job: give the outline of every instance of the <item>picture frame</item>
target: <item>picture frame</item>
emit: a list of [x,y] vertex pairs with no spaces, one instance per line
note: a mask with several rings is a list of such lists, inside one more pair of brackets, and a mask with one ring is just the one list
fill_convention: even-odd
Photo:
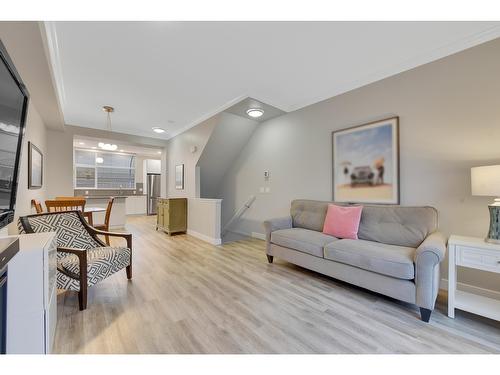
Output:
[[178,190],[183,190],[184,188],[184,164],[180,164],[175,166],[175,188]]
[[332,192],[333,200],[337,202],[352,203],[391,204],[400,204],[399,117],[395,116],[332,132]]
[[43,184],[43,154],[39,148],[35,146],[32,142],[28,142],[28,189],[38,189],[42,188]]

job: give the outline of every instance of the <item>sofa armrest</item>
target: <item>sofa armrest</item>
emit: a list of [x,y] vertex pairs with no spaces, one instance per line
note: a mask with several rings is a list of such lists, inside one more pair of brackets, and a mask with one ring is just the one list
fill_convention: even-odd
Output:
[[274,231],[282,229],[288,229],[292,228],[292,219],[289,215],[288,217],[284,217],[271,219],[264,221],[263,225],[264,225],[265,232],[266,238],[266,246],[267,250],[269,250],[271,239],[271,233]]
[[443,235],[439,232],[434,232],[427,237],[417,249],[415,255],[415,263],[418,263],[421,258],[427,253],[432,254],[435,258],[436,264],[444,260],[445,255],[446,251],[446,241]]
[[439,288],[440,278],[440,264],[444,259],[446,251],[446,241],[443,235],[437,231],[428,236],[416,250],[414,259],[415,265],[416,302],[417,306],[432,310],[433,309]]

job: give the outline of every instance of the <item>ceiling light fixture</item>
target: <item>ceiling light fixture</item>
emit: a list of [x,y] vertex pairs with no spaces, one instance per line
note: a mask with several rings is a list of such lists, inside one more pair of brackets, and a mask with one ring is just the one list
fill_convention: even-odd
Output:
[[251,108],[246,111],[247,115],[253,118],[257,118],[261,117],[264,113],[264,110],[257,108]]
[[85,145],[85,143],[83,142],[79,142],[79,145]]
[[152,130],[156,133],[160,134],[165,132],[165,130],[159,127],[153,127]]
[[[103,111],[107,113],[107,122],[106,120],[107,129],[111,136],[112,131],[111,120],[111,113],[114,112],[114,108],[111,106],[104,106],[102,107]],[[98,147],[105,150],[112,151],[114,151],[119,147],[115,144],[107,143],[103,142],[98,142]]]
[[96,163],[101,164],[104,162],[103,158],[101,157],[96,157]]

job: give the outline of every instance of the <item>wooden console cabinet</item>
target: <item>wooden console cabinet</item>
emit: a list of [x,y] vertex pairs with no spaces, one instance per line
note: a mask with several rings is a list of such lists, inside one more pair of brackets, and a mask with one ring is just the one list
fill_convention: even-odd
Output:
[[187,198],[159,198],[157,201],[157,221],[156,230],[162,230],[166,232],[170,235],[174,233],[183,232],[187,231]]

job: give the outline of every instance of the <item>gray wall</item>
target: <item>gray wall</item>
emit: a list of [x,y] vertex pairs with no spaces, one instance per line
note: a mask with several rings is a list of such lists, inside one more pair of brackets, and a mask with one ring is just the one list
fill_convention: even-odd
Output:
[[219,188],[226,172],[230,167],[252,135],[258,124],[258,122],[230,113],[222,112],[217,117],[218,121],[198,161],[197,165],[200,169],[200,198],[220,198]]
[[[257,194],[257,200],[234,229],[248,233],[263,231],[261,222],[267,218],[288,214],[290,201],[297,198],[332,200],[332,168],[331,131],[394,115],[400,116],[400,163],[401,205],[433,205],[440,211],[440,229],[446,234],[454,233],[464,235],[485,236],[489,220],[487,206],[491,198],[470,196],[470,167],[500,162],[500,39],[493,41],[369,85],[268,121],[260,125],[225,177],[222,188],[223,206],[223,222],[227,221],[237,207],[241,206],[250,195]],[[469,271],[459,273],[463,281],[496,290],[500,289],[500,279],[490,274],[484,276]],[[271,189],[269,194],[260,194],[258,189],[266,185]],[[270,170],[270,180],[266,183],[262,175],[265,170]]]

